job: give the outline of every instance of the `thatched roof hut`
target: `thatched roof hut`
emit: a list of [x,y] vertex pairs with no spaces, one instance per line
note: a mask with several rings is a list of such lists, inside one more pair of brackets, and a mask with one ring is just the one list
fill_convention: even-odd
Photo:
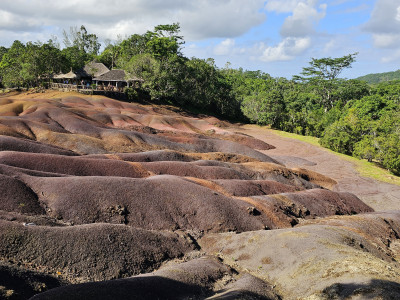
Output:
[[77,71],[77,75],[82,79],[89,78],[93,78],[98,77],[110,71],[103,63],[92,62],[87,64],[83,68]]
[[103,63],[101,63],[92,62],[87,64],[82,68],[76,72],[70,71],[71,72],[65,74],[61,73],[53,76],[53,79],[57,79],[62,80],[66,79],[73,80],[77,80],[86,79],[90,80],[94,77],[97,77],[102,75],[110,71]]
[[53,79],[78,79],[78,77],[76,73],[75,73],[71,70],[70,72],[65,74],[61,73],[53,76]]
[[126,72],[124,70],[118,69],[114,69],[97,77],[93,79],[93,81],[114,83],[118,85],[122,83],[127,84],[129,87],[130,83],[136,83],[136,82],[140,83],[144,80],[133,76],[127,76]]

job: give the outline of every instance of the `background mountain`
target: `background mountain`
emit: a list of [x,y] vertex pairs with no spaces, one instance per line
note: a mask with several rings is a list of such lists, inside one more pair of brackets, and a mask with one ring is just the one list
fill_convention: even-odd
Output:
[[377,83],[391,81],[396,80],[400,80],[400,69],[396,71],[395,71],[380,73],[376,73],[368,74],[357,78],[355,79],[365,81],[370,84],[375,84]]

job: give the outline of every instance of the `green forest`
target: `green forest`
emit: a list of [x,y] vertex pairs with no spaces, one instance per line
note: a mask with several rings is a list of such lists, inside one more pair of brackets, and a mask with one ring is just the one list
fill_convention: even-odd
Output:
[[395,80],[382,82],[372,85],[363,80],[347,79],[340,78],[341,72],[347,68],[351,68],[357,57],[356,53],[337,58],[313,58],[300,74],[294,75],[292,79],[274,78],[265,72],[230,68],[229,62],[224,68],[218,68],[213,59],[186,58],[182,53],[184,43],[179,24],[158,25],[151,31],[141,34],[134,34],[124,39],[120,38],[115,42],[107,41],[102,48],[96,34],[88,33],[84,26],[64,31],[62,49],[56,37],[46,42],[29,42],[25,44],[16,40],[10,48],[0,47],[0,86],[5,87],[33,87],[43,85],[55,74],[81,68],[88,62],[95,61],[104,63],[109,68],[124,69],[127,73],[143,79],[144,83],[140,89],[126,89],[126,95],[133,100],[150,100],[156,103],[168,103],[192,110],[210,113],[231,120],[267,125],[272,128],[294,133],[319,137],[321,145],[338,152],[375,162],[395,175],[400,175],[400,80]]
[[375,73],[362,76],[357,78],[359,80],[365,81],[370,84],[375,84],[383,82],[391,81],[396,80],[400,80],[400,70],[395,71],[380,73]]

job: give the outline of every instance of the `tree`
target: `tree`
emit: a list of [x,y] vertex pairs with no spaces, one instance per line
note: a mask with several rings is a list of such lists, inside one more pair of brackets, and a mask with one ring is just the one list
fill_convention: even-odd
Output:
[[326,110],[332,108],[336,99],[333,96],[334,89],[337,88],[338,84],[344,82],[338,79],[338,77],[345,68],[351,68],[351,65],[355,60],[358,53],[354,53],[338,58],[330,58],[332,57],[318,59],[314,58],[309,62],[310,66],[308,67],[304,67],[301,73],[302,77],[297,75],[293,77],[293,80],[307,82],[313,85],[316,92],[322,96],[322,103]]
[[26,49],[24,44],[17,40],[16,39],[8,51],[4,54],[1,62],[0,63],[0,71],[2,79],[3,84],[8,87],[18,86],[18,87],[23,85],[24,81],[21,75],[22,66],[24,55]]
[[105,42],[106,46],[105,48],[98,58],[98,60],[108,67],[108,68],[112,69],[116,66],[117,60],[121,53],[121,38],[119,37],[117,41],[113,43],[108,38]]
[[120,68],[124,68],[124,65],[130,61],[134,56],[139,54],[150,53],[147,49],[147,45],[148,39],[145,35],[133,34],[128,38],[122,41],[119,46],[119,50],[118,55],[116,59],[116,65]]
[[[3,57],[8,51],[8,49],[6,47],[0,46],[0,65],[1,63],[1,62],[3,58]],[[3,87],[3,80],[1,70],[0,68],[0,87]]]
[[82,51],[76,46],[73,46],[65,48],[61,51],[63,56],[66,61],[67,69],[65,70],[64,68],[64,71],[69,71],[68,68],[70,68],[73,70],[77,70],[83,67],[87,62],[91,61],[92,57],[83,51]]
[[154,28],[154,31],[148,31],[145,35],[148,40],[146,44],[147,50],[159,59],[166,59],[170,56],[176,55],[181,56],[181,46],[184,42],[182,36],[178,35],[180,31],[180,27],[179,23],[175,23],[171,25],[159,25]]
[[245,97],[242,103],[242,111],[245,116],[261,125],[269,125],[274,128],[281,128],[283,121],[284,117],[285,107],[282,94],[276,89],[271,89],[267,90],[264,90],[260,92],[257,92],[249,96]]
[[64,29],[63,33],[64,39],[64,44],[67,48],[72,47],[76,47],[80,50],[92,56],[97,55],[101,45],[98,41],[98,37],[94,34],[89,34],[86,29],[84,25],[82,25],[79,30],[75,27],[70,27],[70,31],[68,34]]
[[400,175],[400,133],[398,131],[386,136],[381,136],[378,138],[379,150],[377,157],[381,162],[383,166],[391,171],[396,175]]
[[4,55],[4,54],[8,52],[8,48],[4,47],[5,46],[0,46],[0,63],[2,59]]
[[353,156],[358,157],[356,158],[366,159],[369,161],[367,162],[372,162],[373,159],[376,158],[377,152],[377,142],[374,138],[373,136],[367,135],[363,137],[361,141],[357,142],[354,147]]

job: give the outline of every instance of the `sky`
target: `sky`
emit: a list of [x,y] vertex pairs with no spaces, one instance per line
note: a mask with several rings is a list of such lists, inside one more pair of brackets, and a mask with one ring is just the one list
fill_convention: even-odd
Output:
[[358,52],[356,59],[351,68],[344,71],[341,77],[352,78],[372,73],[400,70],[400,0],[262,0],[95,0],[0,0],[0,45],[9,47],[15,39],[25,42],[46,41],[57,36],[62,48],[62,32],[73,26],[85,26],[89,33],[95,33],[103,43],[107,39],[116,40],[119,36],[123,38],[135,33],[142,34],[160,24],[179,23],[186,42],[182,51],[186,57],[213,58],[219,68],[224,68],[228,64],[233,68],[241,67],[246,70],[260,70],[274,77],[285,77],[290,79],[294,75],[299,74],[312,58],[339,57]]

